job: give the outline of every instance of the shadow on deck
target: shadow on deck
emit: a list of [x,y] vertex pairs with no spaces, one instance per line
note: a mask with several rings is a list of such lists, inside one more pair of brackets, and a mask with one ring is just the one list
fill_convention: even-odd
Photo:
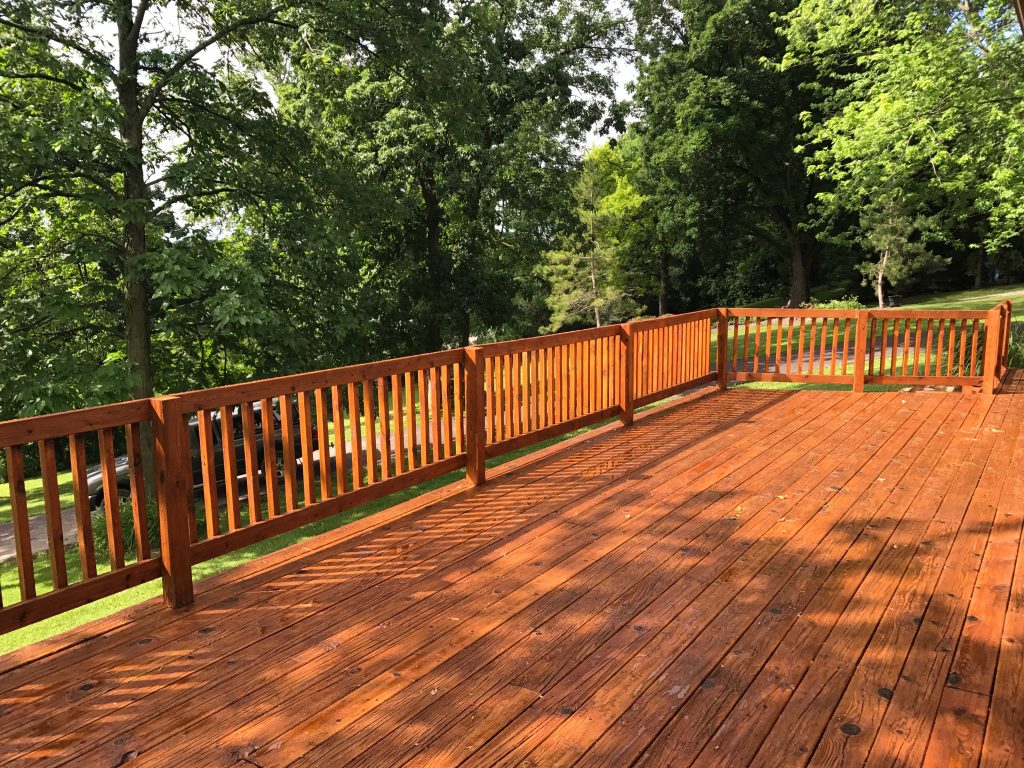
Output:
[[1024,505],[1024,377],[1014,371],[999,396],[909,392],[871,393],[730,390],[656,408],[627,430],[607,429],[521,464],[479,488],[431,497],[299,545],[200,584],[197,603],[176,613],[151,605],[8,658],[0,679],[0,760],[5,765],[494,766],[993,765],[1013,765],[1024,751],[1019,681],[1024,673],[1024,581],[1017,572]]

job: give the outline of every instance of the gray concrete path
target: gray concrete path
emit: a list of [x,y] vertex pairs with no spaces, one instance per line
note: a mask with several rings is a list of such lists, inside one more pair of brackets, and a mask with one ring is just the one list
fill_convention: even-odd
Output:
[[[30,541],[33,553],[47,551],[48,545],[45,516],[39,515],[29,518]],[[13,527],[13,522],[0,523],[0,563],[15,559],[16,555]],[[74,544],[77,540],[77,523],[73,508],[69,507],[61,511],[64,540],[65,544]]]

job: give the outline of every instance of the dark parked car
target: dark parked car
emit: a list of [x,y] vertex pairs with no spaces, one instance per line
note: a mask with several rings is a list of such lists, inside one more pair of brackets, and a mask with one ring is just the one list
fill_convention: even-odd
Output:
[[[235,407],[232,412],[233,418],[234,446],[238,488],[245,490],[247,466],[245,462],[243,428],[240,407]],[[225,487],[225,481],[223,468],[224,456],[220,412],[214,411],[210,413],[213,444],[213,454],[218,491],[222,492]],[[189,422],[190,447],[195,495],[201,496],[203,492],[203,478],[200,447],[198,418],[193,417]],[[90,502],[93,509],[103,506],[104,496],[101,467],[96,465],[88,468],[87,475]],[[115,460],[115,466],[119,496],[123,498],[130,497],[129,461],[127,455],[118,455]],[[257,458],[261,479],[264,456],[263,425],[260,402],[253,403]],[[279,477],[283,472],[283,444],[280,415],[275,411],[273,415],[275,428],[275,450]],[[298,411],[293,403],[293,429],[296,463],[302,465],[302,455]],[[314,427],[314,445],[318,436]],[[315,454],[312,461],[317,462]]]

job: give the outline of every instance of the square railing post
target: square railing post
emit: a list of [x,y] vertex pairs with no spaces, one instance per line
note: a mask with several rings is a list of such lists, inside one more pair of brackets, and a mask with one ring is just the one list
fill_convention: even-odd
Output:
[[160,552],[164,602],[171,607],[178,608],[192,603],[194,598],[191,565],[191,539],[188,518],[193,513],[193,475],[186,414],[178,397],[152,398],[155,429],[155,461],[160,538]]
[[988,311],[985,323],[985,341],[982,388],[983,394],[993,394],[998,385],[999,377],[998,369],[1001,352],[1003,311],[1000,305]]
[[634,380],[635,376],[634,367],[634,338],[632,325],[628,323],[620,324],[619,367],[622,373],[618,383],[620,388],[619,395],[620,419],[623,426],[629,426],[633,424],[635,407]]
[[868,325],[869,319],[867,310],[859,310],[856,317],[855,340],[853,359],[854,365],[852,391],[857,392],[864,392],[865,384],[865,360],[867,356],[868,332]]
[[725,390],[728,385],[728,308],[718,308],[717,329],[716,368],[717,385],[720,390]]
[[465,348],[465,366],[467,379],[466,388],[466,438],[467,460],[467,478],[475,485],[482,485],[486,480],[486,445],[484,353],[478,345]]

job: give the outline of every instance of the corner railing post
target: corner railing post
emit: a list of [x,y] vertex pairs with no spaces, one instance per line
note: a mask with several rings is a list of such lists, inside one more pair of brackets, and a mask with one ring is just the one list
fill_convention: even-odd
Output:
[[717,329],[716,368],[717,381],[717,385],[720,390],[725,390],[728,385],[728,308],[718,308]]
[[186,415],[179,398],[171,396],[152,398],[155,432],[155,461],[160,537],[160,552],[164,602],[171,607],[178,608],[192,603],[194,598],[191,565],[189,515],[193,514],[193,476]]
[[1002,308],[998,306],[988,311],[985,323],[985,341],[982,388],[983,394],[993,394],[997,386],[999,374],[998,368],[1001,351],[1002,325],[1001,321],[1003,316]]
[[620,324],[619,367],[622,372],[619,395],[620,417],[623,426],[629,426],[633,424],[634,418],[634,350],[632,325],[628,323]]
[[867,310],[859,310],[856,317],[855,340],[853,359],[854,368],[853,373],[853,392],[863,393],[865,386],[865,369],[867,353],[869,316]]
[[467,478],[475,485],[482,485],[486,479],[486,437],[484,404],[485,398],[484,357],[482,349],[478,345],[465,348],[465,365],[467,377],[466,412]]

